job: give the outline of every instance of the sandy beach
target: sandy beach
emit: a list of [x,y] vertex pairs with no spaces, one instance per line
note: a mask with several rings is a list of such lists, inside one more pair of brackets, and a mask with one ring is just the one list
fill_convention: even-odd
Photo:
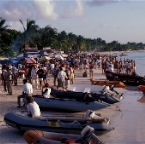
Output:
[[[103,117],[110,117],[111,119],[111,124],[115,129],[112,131],[103,135],[99,136],[100,140],[101,140],[107,144],[145,144],[145,121],[144,123],[145,115],[144,111],[145,109],[145,104],[137,101],[138,97],[142,96],[143,94],[142,93],[137,91],[137,87],[126,86],[128,87],[126,89],[122,89],[118,88],[117,90],[120,92],[124,92],[124,98],[118,103],[112,105],[107,108],[97,111],[99,114],[100,112]],[[4,93],[2,85],[0,85],[0,144],[17,144],[26,143],[23,138],[23,134],[21,133],[17,130],[6,125],[3,119],[4,115],[8,112],[12,112],[21,113],[21,109],[17,107],[17,96],[21,94],[22,90],[22,79],[19,79],[18,84],[18,86],[13,86],[13,95],[8,95],[5,91]],[[76,70],[76,74],[75,83],[90,83],[89,78],[86,78],[82,77],[82,72]],[[95,70],[94,78],[99,79],[105,79],[105,76],[101,74],[101,71],[97,69],[98,70]],[[52,77],[50,74],[49,81],[50,87],[52,84]],[[40,90],[38,90],[34,89],[34,94],[40,94]],[[42,115],[47,113],[51,113],[51,111],[47,112],[42,111]],[[57,110],[56,113],[58,113]]]

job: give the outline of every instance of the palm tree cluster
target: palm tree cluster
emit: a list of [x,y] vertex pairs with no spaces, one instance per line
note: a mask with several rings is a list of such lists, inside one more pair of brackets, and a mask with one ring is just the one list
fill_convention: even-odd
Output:
[[10,29],[9,29],[8,25],[5,24],[6,20],[2,18],[0,18],[0,55],[8,56],[12,56],[15,55],[20,52],[25,52],[25,48],[28,47],[36,47],[40,50],[42,50],[44,46],[45,47],[50,47],[53,49],[58,50],[62,50],[66,52],[71,51],[88,51],[92,50],[101,51],[124,51],[129,49],[134,50],[143,49],[144,45],[143,43],[132,43],[128,42],[127,44],[121,44],[117,41],[113,41],[109,43],[108,43],[100,38],[92,39],[88,38],[84,38],[84,37],[80,35],[76,35],[70,32],[71,33],[65,33],[67,32],[63,31],[59,33],[56,28],[53,28],[48,25],[46,27],[42,28],[39,27],[34,20],[31,20],[27,19],[26,24],[25,26],[23,22],[24,21],[20,20],[19,20],[22,25],[23,29],[23,32],[18,31]]

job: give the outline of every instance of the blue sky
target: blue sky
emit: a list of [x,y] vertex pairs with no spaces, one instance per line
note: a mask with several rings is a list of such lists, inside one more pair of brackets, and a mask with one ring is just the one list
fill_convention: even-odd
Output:
[[22,26],[19,21],[21,18],[25,24],[27,18],[28,19],[35,20],[37,24],[41,27],[45,27],[45,26],[49,25],[53,28],[57,28],[58,32],[65,30],[67,33],[71,32],[77,35],[81,35],[86,38],[101,38],[107,42],[118,41],[119,43],[136,42],[141,42],[145,43],[145,0],[38,0],[0,0],[0,17],[4,18],[9,26],[9,28],[20,30],[22,31]]

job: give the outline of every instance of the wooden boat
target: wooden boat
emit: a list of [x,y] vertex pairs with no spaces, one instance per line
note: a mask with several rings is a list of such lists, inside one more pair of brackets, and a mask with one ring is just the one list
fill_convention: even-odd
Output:
[[74,99],[68,99],[52,98],[46,98],[35,96],[33,96],[34,100],[37,102],[40,107],[40,108],[51,109],[56,109],[68,111],[81,111],[94,110],[98,110],[104,108],[105,108],[110,105],[108,104],[103,102],[95,101],[78,101]]
[[114,87],[125,88],[125,84],[123,82],[119,81],[112,81],[104,80],[100,80],[90,79],[91,84],[96,85],[102,85],[100,86],[106,85],[107,86],[114,85]]
[[105,123],[96,123],[92,122],[76,121],[63,121],[59,120],[53,121],[42,118],[43,119],[39,118],[35,119],[30,117],[14,113],[7,113],[4,117],[4,121],[10,126],[21,131],[34,130],[38,129],[44,131],[54,132],[61,133],[69,133],[76,134],[80,133],[80,132],[84,127],[88,125],[94,128],[96,134],[102,134],[106,132],[108,132],[114,129],[112,126],[108,125]]
[[52,88],[51,91],[51,95],[56,98],[60,98],[65,99],[65,98],[70,99],[75,99],[79,101],[85,101],[83,102],[92,101],[101,101],[106,102],[110,104],[112,104],[118,102],[119,102],[122,97],[122,95],[118,93],[119,94],[113,95],[112,96],[106,93],[107,94],[100,93],[102,94],[98,93],[88,93],[80,92],[70,91],[56,90]]
[[78,144],[82,144],[86,143],[93,144],[91,141],[91,140],[95,141],[95,144],[102,144],[102,143],[94,133],[94,129],[92,127],[88,126],[87,126],[80,132],[82,133],[78,135],[74,134],[67,134],[59,133],[49,132],[37,130],[29,130],[25,132],[23,136],[26,142],[30,144],[36,144],[34,143],[41,144],[43,143],[48,144],[60,144],[69,143]]
[[138,88],[138,90],[142,91],[145,95],[145,85],[139,85]]
[[110,71],[106,71],[105,74],[107,79],[111,81],[115,80],[116,81],[121,81],[128,85],[145,85],[145,78],[141,76],[135,74],[133,75],[123,74],[115,73]]

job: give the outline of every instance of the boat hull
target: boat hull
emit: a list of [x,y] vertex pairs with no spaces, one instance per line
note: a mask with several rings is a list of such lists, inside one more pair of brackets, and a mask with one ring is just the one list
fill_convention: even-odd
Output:
[[47,98],[33,97],[36,102],[37,102],[40,107],[40,108],[51,109],[56,109],[68,111],[76,111],[74,112],[81,111],[93,110],[98,110],[103,108],[107,108],[105,107],[109,106],[109,104],[101,102],[96,101],[90,102],[86,102],[78,101],[71,99],[73,100],[67,99],[61,99],[51,98]]
[[121,81],[123,82],[127,85],[131,85],[136,86],[141,85],[145,85],[145,81],[144,77],[138,76],[140,75],[135,75],[121,74],[116,73],[108,71],[105,72],[106,78],[110,81],[114,81],[112,80]]
[[81,137],[81,135],[71,134],[58,133],[50,132],[43,131],[37,130],[29,130],[25,132],[23,136],[26,142],[29,143],[44,143],[44,142],[48,144],[50,143],[51,144],[55,143],[57,144],[61,143],[59,144],[62,144],[62,139],[67,139],[65,138],[69,139],[74,140],[74,141]]
[[118,102],[119,102],[122,97],[122,94],[119,94],[119,93],[114,96],[110,96],[105,94],[101,94],[103,89],[104,89],[104,87],[99,85],[83,84],[75,84],[68,86],[67,90],[70,91],[80,92],[84,92],[91,93],[93,98],[97,98],[97,95],[100,95],[100,100],[101,100],[110,104],[112,104]]
[[61,133],[65,133],[80,134],[80,132],[87,124],[95,129],[95,133],[99,135],[110,131],[114,129],[113,127],[104,123],[100,123],[86,122],[82,122],[74,121],[70,122],[58,121],[51,121],[44,119],[46,120],[39,118],[35,119],[30,117],[21,115],[19,114],[11,113],[7,113],[4,117],[4,121],[10,126],[14,128],[24,132],[24,131],[31,130],[37,130],[53,132]]
[[115,97],[111,96],[113,97],[103,94],[93,93],[89,93],[89,95],[90,96],[86,97],[86,93],[81,92],[67,91],[58,90],[52,89],[51,95],[54,97],[59,98],[66,99],[64,98],[70,99],[74,99],[78,101],[88,102],[95,101],[101,101],[111,104],[113,104],[120,101],[120,97],[121,97],[119,93],[118,96],[119,97]]

